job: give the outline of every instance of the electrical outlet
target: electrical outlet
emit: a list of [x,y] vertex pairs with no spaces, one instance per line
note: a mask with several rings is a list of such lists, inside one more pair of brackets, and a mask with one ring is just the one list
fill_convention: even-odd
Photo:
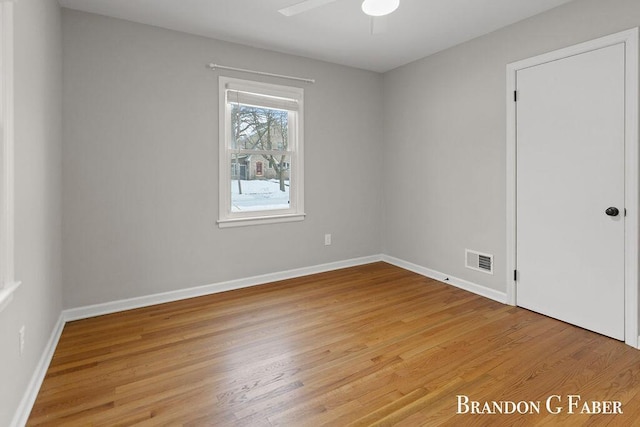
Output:
[[332,244],[332,235],[330,234],[325,234],[325,245],[328,246]]
[[19,351],[20,355],[22,355],[24,351],[25,341],[25,327],[24,325],[20,328],[19,333]]

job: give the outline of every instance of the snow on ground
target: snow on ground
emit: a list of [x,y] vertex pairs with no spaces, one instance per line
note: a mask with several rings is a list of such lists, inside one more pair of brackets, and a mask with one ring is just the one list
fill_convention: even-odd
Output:
[[231,180],[231,188],[232,210],[234,212],[266,210],[289,209],[289,181],[285,181],[285,191],[280,191],[278,180],[241,180],[242,194],[239,195],[238,180]]

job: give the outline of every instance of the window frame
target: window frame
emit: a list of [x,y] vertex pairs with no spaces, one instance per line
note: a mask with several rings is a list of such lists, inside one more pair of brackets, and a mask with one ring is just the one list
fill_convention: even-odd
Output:
[[[219,214],[217,222],[220,228],[298,221],[305,219],[304,200],[304,90],[298,87],[278,85],[223,76],[219,76]],[[258,94],[264,96],[271,96],[295,100],[297,104],[297,111],[289,111],[288,129],[289,135],[287,150],[290,166],[289,171],[289,193],[290,207],[286,209],[239,212],[231,212],[231,160],[233,151],[231,147],[231,110],[228,106],[227,95],[228,90]],[[254,150],[258,153],[262,150]]]
[[14,109],[13,76],[13,1],[0,0],[0,20],[1,24],[0,37],[0,189],[0,312],[4,309],[13,298],[13,294],[20,284],[14,277],[14,158]]

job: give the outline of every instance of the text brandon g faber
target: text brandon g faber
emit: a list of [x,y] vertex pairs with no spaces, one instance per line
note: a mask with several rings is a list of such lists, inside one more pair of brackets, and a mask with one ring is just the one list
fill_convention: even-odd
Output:
[[557,395],[552,395],[541,401],[487,401],[483,402],[471,400],[467,395],[457,395],[457,414],[495,415],[496,414],[540,414],[542,410],[550,414],[559,414],[563,413],[572,414],[586,414],[590,415],[597,414],[623,414],[622,403],[618,401],[583,400],[580,395],[569,395],[565,396]]

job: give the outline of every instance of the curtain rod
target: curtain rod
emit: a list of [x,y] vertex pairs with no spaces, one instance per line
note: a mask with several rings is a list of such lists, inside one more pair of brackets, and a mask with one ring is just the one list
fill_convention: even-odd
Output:
[[314,84],[316,79],[311,79],[298,77],[258,71],[221,65],[213,63],[208,63],[207,67],[212,70],[220,69],[248,73],[259,75],[266,76],[281,78],[285,79],[298,81],[310,84]]

